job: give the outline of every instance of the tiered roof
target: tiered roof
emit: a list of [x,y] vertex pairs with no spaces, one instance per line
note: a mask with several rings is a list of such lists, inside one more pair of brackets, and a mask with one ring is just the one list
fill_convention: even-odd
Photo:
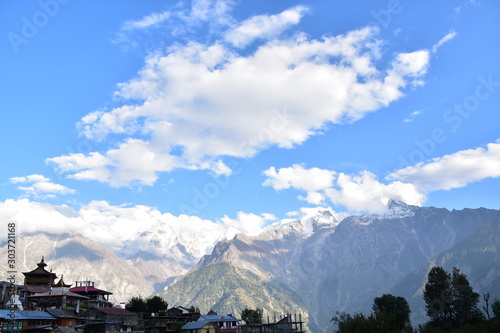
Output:
[[22,272],[25,277],[24,281],[24,285],[39,286],[48,286],[52,285],[57,277],[55,273],[49,272],[44,268],[48,265],[44,261],[43,255],[41,261],[37,264],[37,268],[29,272]]

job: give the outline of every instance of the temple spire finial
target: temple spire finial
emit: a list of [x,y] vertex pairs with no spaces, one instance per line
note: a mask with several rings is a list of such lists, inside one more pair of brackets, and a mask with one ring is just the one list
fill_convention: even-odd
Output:
[[36,264],[40,267],[44,267],[47,266],[47,265],[44,260],[44,256],[42,254],[42,257],[40,263]]

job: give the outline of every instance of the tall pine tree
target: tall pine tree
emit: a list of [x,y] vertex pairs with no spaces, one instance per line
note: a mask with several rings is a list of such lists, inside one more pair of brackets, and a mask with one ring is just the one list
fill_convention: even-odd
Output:
[[440,327],[446,330],[463,326],[467,324],[475,323],[485,318],[478,307],[480,295],[473,290],[465,274],[461,273],[459,269],[453,268],[452,274],[447,273],[442,267],[433,267],[429,272],[424,291],[424,299],[426,303],[426,311],[430,319],[429,326]]

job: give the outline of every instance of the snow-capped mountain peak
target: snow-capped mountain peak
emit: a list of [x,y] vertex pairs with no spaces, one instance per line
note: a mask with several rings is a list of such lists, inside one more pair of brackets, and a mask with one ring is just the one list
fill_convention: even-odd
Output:
[[410,217],[415,215],[415,210],[416,206],[409,205],[401,201],[397,201],[390,199],[387,205],[387,210],[381,215],[385,218],[401,218]]

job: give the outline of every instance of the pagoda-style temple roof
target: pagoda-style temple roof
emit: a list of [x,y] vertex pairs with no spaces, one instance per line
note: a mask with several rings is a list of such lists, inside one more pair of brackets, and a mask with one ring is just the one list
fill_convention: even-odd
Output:
[[49,272],[44,268],[48,265],[44,261],[43,255],[41,261],[37,264],[37,268],[29,272],[22,272],[25,277],[24,282],[25,285],[44,285],[48,286],[52,285],[57,277],[55,273]]
[[59,281],[55,284],[52,285],[53,288],[67,288],[71,287],[72,284],[65,284],[63,279],[63,275],[61,275],[61,277]]
[[54,278],[54,281],[57,277],[56,274],[48,271],[44,268],[48,265],[44,262],[44,257],[42,257],[41,262],[37,264],[38,266],[37,268],[29,272],[24,272],[22,273],[26,276],[39,276],[37,275],[44,276],[50,276]]

